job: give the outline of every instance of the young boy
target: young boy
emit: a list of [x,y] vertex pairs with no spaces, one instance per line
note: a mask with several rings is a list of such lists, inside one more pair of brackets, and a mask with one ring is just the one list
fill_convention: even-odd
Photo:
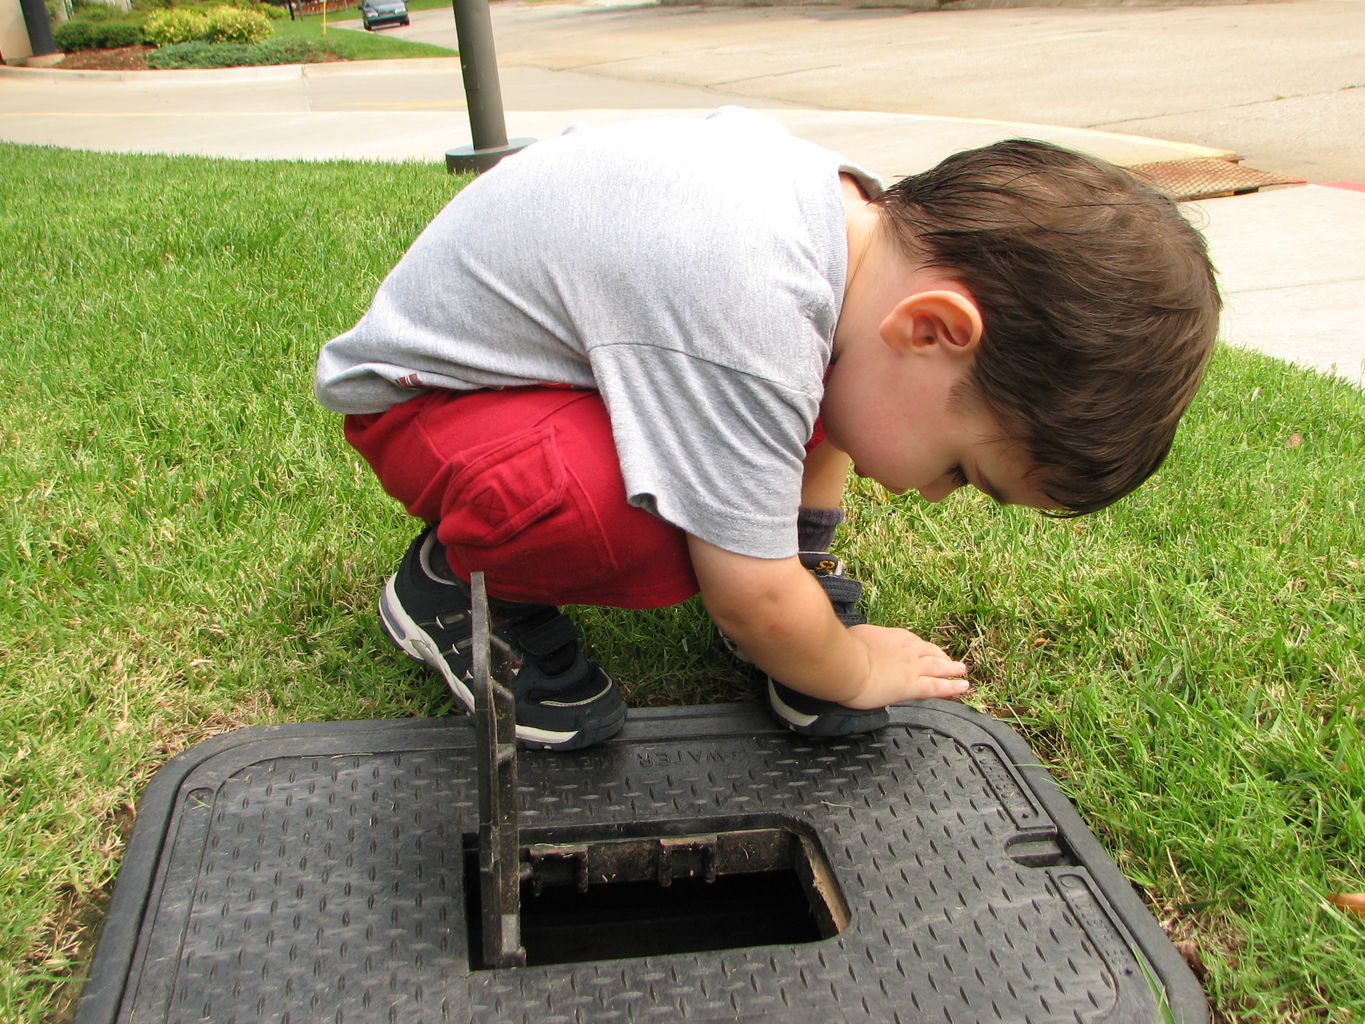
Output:
[[848,470],[936,502],[968,482],[1001,502],[1080,513],[1103,508],[1136,487],[1161,464],[1211,351],[1220,305],[1203,241],[1170,202],[1117,169],[1048,145],[1015,141],[957,155],[884,191],[875,177],[753,112],[727,108],[701,120],[662,119],[571,131],[508,159],[463,190],[428,227],[382,284],[362,321],[322,349],[316,391],[391,494],[427,523],[380,596],[381,626],[401,651],[437,669],[469,708],[470,572],[484,571],[524,744],[567,750],[600,741],[620,729],[626,709],[615,682],[584,657],[562,603],[658,608],[699,593],[720,631],[769,677],[768,701],[781,722],[804,735],[837,736],[879,728],[897,701],[962,694],[967,668],[908,630],[870,626],[854,607],[861,588],[828,553]]

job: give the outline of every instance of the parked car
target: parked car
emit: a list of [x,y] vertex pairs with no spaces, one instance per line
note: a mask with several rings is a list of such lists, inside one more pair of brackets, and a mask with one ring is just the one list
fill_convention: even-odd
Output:
[[390,24],[410,25],[410,18],[404,0],[362,0],[361,9],[365,29],[372,31],[377,25]]

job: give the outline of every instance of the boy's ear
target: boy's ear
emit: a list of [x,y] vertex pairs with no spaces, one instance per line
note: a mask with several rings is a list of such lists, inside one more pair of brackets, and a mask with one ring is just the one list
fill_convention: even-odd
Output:
[[970,296],[951,290],[935,290],[912,294],[901,300],[881,324],[882,339],[891,347],[900,351],[926,350],[938,345],[948,354],[973,355],[979,343],[983,332],[982,317],[976,304]]

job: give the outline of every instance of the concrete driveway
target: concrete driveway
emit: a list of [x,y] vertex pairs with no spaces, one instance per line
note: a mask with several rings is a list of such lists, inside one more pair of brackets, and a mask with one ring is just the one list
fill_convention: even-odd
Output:
[[[637,87],[644,106],[671,106],[669,102],[643,102],[655,90],[684,87],[747,103],[1040,123],[1153,137],[1236,151],[1250,167],[1322,181],[1365,179],[1365,5],[1359,0],[1299,0],[1287,3],[1220,4],[1180,7],[1041,7],[923,12],[831,6],[722,8],[495,2],[490,10],[508,107],[551,110],[556,98],[627,82]],[[455,47],[454,18],[445,10],[415,13],[411,27],[392,30],[403,37]]]

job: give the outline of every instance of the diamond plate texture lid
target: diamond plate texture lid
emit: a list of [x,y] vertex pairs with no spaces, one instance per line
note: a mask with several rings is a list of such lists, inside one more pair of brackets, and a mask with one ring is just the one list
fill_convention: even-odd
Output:
[[496,970],[471,968],[463,849],[479,826],[473,731],[467,719],[325,724],[247,729],[203,743],[163,767],[146,791],[78,1013],[78,1024],[110,1022],[455,1022],[551,1024],[653,1021],[1069,1022],[1208,1021],[1200,987],[1131,889],[1019,738],[999,723],[953,703],[928,702],[894,709],[891,725],[877,734],[838,742],[807,742],[774,728],[755,707],[733,706],[636,711],[619,737],[598,747],[567,754],[523,752],[518,765],[521,824],[527,831],[648,825],[661,833],[768,823],[814,835],[838,880],[852,916],[842,933],[816,942]]

